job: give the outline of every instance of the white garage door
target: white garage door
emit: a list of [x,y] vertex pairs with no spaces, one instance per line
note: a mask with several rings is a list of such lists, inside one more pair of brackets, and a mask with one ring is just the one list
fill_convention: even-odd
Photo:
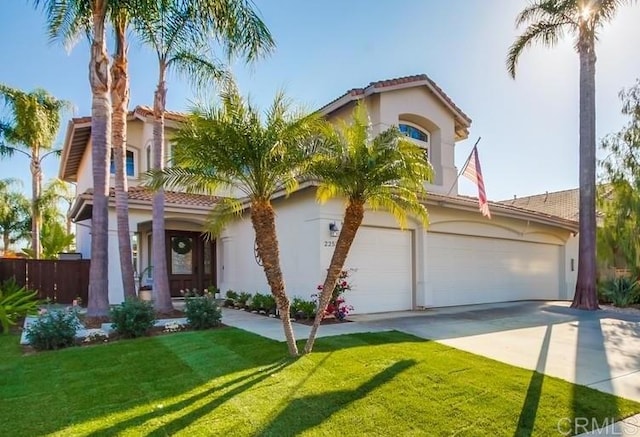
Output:
[[558,299],[560,290],[560,246],[490,238],[431,233],[427,235],[427,306],[445,306],[531,299]]
[[367,313],[406,310],[412,309],[413,282],[412,265],[412,232],[395,229],[367,227],[360,227],[345,264],[345,268],[353,270],[350,275],[352,290],[346,292],[344,296],[348,304],[353,305],[354,309],[353,313]]

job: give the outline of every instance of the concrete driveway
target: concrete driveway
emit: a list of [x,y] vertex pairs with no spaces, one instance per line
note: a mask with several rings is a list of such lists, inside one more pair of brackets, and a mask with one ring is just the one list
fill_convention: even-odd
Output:
[[372,330],[395,329],[510,364],[526,368],[620,396],[640,401],[640,317],[609,311],[588,312],[570,309],[567,302],[515,302],[443,308],[418,312],[407,312],[365,315],[355,315],[351,318],[360,325],[369,325]]

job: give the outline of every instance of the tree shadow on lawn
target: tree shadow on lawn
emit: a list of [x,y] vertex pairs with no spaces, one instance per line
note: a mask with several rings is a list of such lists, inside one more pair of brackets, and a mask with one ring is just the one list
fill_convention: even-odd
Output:
[[[0,416],[8,419],[0,421],[0,435],[24,436],[48,434],[56,432],[106,434],[117,432],[160,414],[162,410],[147,414],[154,404],[166,404],[167,400],[178,399],[177,404],[184,406],[183,397],[194,393],[188,403],[244,382],[244,390],[293,362],[280,343],[232,327],[210,331],[180,333],[164,336],[122,341],[111,344],[40,353],[28,356],[16,356],[4,363],[0,387]],[[132,417],[136,409],[142,411],[141,417]],[[111,426],[116,420],[126,423]]]
[[[170,405],[165,406],[160,410],[155,410],[148,413],[136,416],[124,421],[119,422],[107,428],[98,429],[87,435],[94,437],[98,437],[106,435],[117,435],[133,427],[139,426],[152,419],[178,412],[204,398],[215,397],[212,401],[199,408],[164,425],[156,431],[168,436],[185,427],[204,415],[208,414],[227,401],[240,394],[285,368],[293,361],[283,360],[267,367],[216,386],[212,387],[197,394]],[[224,390],[234,386],[235,387],[225,393]]]
[[389,382],[397,375],[417,364],[416,360],[403,360],[395,363],[391,366],[380,372],[354,390],[345,390],[328,392],[323,394],[297,398],[287,403],[287,406],[260,431],[254,436],[269,436],[297,435],[306,430],[314,427],[329,419],[335,413],[349,404],[362,399],[377,388]]

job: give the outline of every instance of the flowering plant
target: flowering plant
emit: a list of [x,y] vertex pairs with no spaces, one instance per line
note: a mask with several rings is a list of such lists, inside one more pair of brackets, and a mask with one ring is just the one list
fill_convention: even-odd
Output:
[[[354,309],[352,305],[347,305],[343,295],[347,291],[351,290],[351,285],[348,281],[349,275],[349,270],[342,270],[339,276],[326,309],[324,316],[333,315],[336,319],[341,321],[345,319],[348,314]],[[321,292],[323,289],[323,285],[321,284],[317,286],[317,290]],[[313,299],[317,299],[318,295],[312,295]]]

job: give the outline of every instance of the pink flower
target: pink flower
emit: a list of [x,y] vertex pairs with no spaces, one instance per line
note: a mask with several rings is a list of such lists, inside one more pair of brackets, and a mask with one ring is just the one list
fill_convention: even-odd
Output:
[[322,290],[323,288],[323,286],[322,285],[318,285],[317,288],[317,290]]

